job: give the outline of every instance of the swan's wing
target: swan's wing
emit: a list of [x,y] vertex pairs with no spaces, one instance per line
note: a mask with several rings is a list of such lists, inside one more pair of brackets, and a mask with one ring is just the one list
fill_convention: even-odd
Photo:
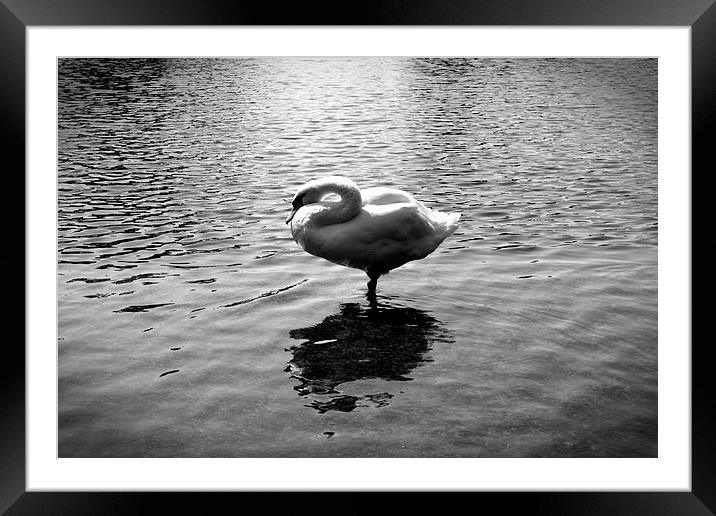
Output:
[[411,256],[422,253],[422,242],[432,234],[432,227],[429,219],[422,215],[417,205],[409,203],[364,206],[358,216],[345,223],[323,226],[307,233],[306,238],[308,246],[303,246],[309,253],[316,254],[332,261],[337,261],[333,258],[339,255],[350,258],[354,258],[356,263],[371,257],[374,261],[376,254],[407,254]]
[[409,203],[373,204],[364,206],[361,214],[357,219],[357,227],[361,228],[361,240],[368,242],[374,242],[382,240],[390,240],[398,242],[415,242],[434,234],[435,227],[431,220],[425,207],[414,202]]
[[361,190],[361,194],[363,201],[363,206],[370,205],[383,205],[401,203],[414,203],[416,202],[413,196],[404,191],[392,188],[382,187],[376,187]]
[[363,208],[375,217],[384,218],[394,217],[396,223],[403,226],[407,225],[411,230],[407,232],[412,237],[426,233],[443,239],[455,231],[460,214],[456,213],[448,213],[430,209],[406,192],[390,188],[379,187],[362,190]]
[[[413,199],[409,202],[382,204],[365,204],[357,216],[344,223],[309,228],[298,241],[307,252],[324,258],[335,263],[366,270],[389,271],[409,261],[423,258],[432,252],[456,227],[458,214],[445,214],[428,208]],[[379,192],[371,199],[380,198],[386,200],[392,195],[400,195],[393,192]]]
[[364,206],[359,215],[346,223],[324,226],[310,236],[309,245],[304,247],[309,253],[317,255],[336,263],[366,270],[370,268],[383,271],[388,271],[409,261],[422,258],[431,252],[434,248],[431,226],[428,220],[420,214],[418,207],[414,204],[403,203],[401,204],[375,205]]

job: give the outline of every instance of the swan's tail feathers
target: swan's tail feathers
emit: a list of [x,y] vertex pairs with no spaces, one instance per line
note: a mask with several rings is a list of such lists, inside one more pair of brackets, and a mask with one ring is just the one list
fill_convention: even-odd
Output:
[[445,238],[453,233],[457,229],[458,225],[458,221],[462,214],[455,212],[450,213],[436,212],[436,221],[443,229],[443,238]]

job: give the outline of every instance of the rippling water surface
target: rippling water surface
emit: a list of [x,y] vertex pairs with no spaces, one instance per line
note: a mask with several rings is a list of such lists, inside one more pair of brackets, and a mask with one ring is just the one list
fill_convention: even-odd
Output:
[[[458,457],[654,457],[657,451],[657,60],[605,59],[265,59],[60,60],[59,67],[58,270],[59,454],[63,457]],[[284,221],[295,189],[309,179],[330,174],[348,175],[363,187],[387,185],[406,190],[436,209],[462,212],[459,229],[430,257],[397,269],[379,280],[377,307],[366,302],[366,275],[308,255],[294,242]]]

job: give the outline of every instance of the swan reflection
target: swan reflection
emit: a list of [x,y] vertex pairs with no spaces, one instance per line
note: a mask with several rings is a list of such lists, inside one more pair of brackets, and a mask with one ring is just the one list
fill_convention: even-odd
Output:
[[364,395],[353,395],[336,390],[339,385],[357,380],[372,379],[381,379],[389,381],[411,381],[410,373],[422,363],[431,361],[427,354],[433,344],[439,342],[453,342],[450,332],[437,320],[426,312],[417,309],[374,302],[367,306],[356,303],[342,304],[338,313],[326,317],[322,322],[310,327],[291,330],[289,334],[291,338],[305,341],[288,349],[293,355],[285,371],[301,383],[295,388],[301,396],[312,397],[310,406],[322,413],[329,411],[349,412],[360,406],[380,407],[389,404],[394,395],[387,392]]

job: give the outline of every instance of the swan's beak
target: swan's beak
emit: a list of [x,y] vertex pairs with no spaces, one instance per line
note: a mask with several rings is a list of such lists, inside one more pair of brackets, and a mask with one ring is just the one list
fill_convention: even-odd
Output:
[[287,225],[291,220],[292,220],[295,215],[297,211],[297,210],[295,207],[290,213],[285,221]]

